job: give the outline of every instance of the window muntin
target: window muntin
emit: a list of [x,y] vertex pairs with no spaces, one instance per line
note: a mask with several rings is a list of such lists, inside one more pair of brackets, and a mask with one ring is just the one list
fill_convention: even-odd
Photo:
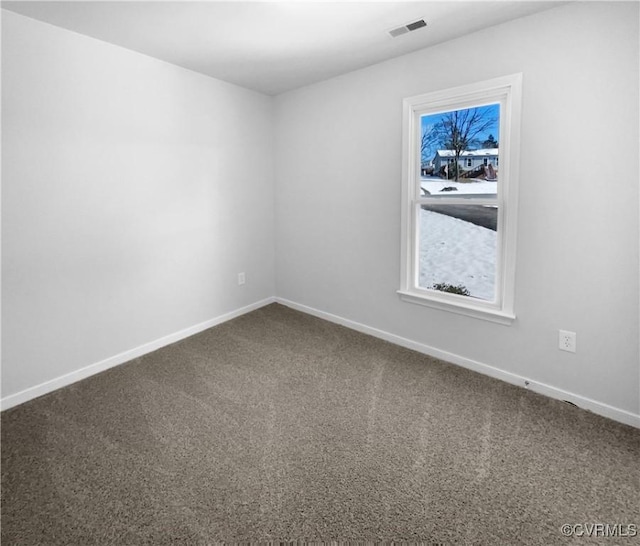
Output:
[[[401,296],[406,300],[509,324],[514,317],[513,302],[515,267],[515,240],[517,192],[516,178],[520,109],[520,74],[467,86],[406,99],[404,104],[403,231]],[[450,142],[432,130],[439,120],[469,119],[480,113],[485,115],[485,120],[467,127],[466,134],[456,133],[454,122],[444,134]],[[425,137],[425,128],[430,129],[430,134]],[[427,164],[430,169],[419,169]]]

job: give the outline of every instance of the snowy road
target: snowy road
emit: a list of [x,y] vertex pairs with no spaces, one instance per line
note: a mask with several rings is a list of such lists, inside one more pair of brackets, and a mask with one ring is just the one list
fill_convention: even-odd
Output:
[[488,229],[495,231],[497,230],[497,207],[493,207],[478,205],[422,205],[423,210],[428,210],[463,220]]

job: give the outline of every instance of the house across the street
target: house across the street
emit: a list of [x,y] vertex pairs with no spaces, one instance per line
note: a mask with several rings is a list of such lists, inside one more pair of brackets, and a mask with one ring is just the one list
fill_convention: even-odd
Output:
[[[498,160],[499,148],[489,148],[483,149],[464,151],[461,154],[458,162],[461,171],[473,170],[483,165],[486,166],[492,165],[496,170],[498,166]],[[439,173],[442,167],[453,164],[455,160],[455,150],[437,150],[433,160],[434,172]]]

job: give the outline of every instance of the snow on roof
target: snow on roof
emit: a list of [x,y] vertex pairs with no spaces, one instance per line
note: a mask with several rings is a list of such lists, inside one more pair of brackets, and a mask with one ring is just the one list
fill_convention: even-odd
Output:
[[[480,149],[476,150],[464,151],[460,154],[461,157],[465,157],[492,156],[498,156],[499,150],[498,148],[491,148],[489,149]],[[435,154],[441,157],[455,157],[455,150],[437,150]]]

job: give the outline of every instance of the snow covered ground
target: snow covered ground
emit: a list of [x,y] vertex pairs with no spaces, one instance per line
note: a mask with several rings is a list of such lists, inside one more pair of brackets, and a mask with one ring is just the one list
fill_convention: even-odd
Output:
[[497,232],[456,218],[433,212],[420,209],[420,246],[419,286],[430,289],[434,283],[446,283],[454,285],[464,285],[474,297],[490,301],[494,299],[497,250]]
[[[473,180],[462,182],[456,182],[451,180],[447,180],[437,177],[425,177],[421,179],[421,187],[428,191],[432,195],[440,195],[452,197],[461,194],[484,194],[495,195],[497,192],[497,181],[489,182],[482,180]],[[440,191],[446,187],[456,187],[457,191],[444,192]]]

